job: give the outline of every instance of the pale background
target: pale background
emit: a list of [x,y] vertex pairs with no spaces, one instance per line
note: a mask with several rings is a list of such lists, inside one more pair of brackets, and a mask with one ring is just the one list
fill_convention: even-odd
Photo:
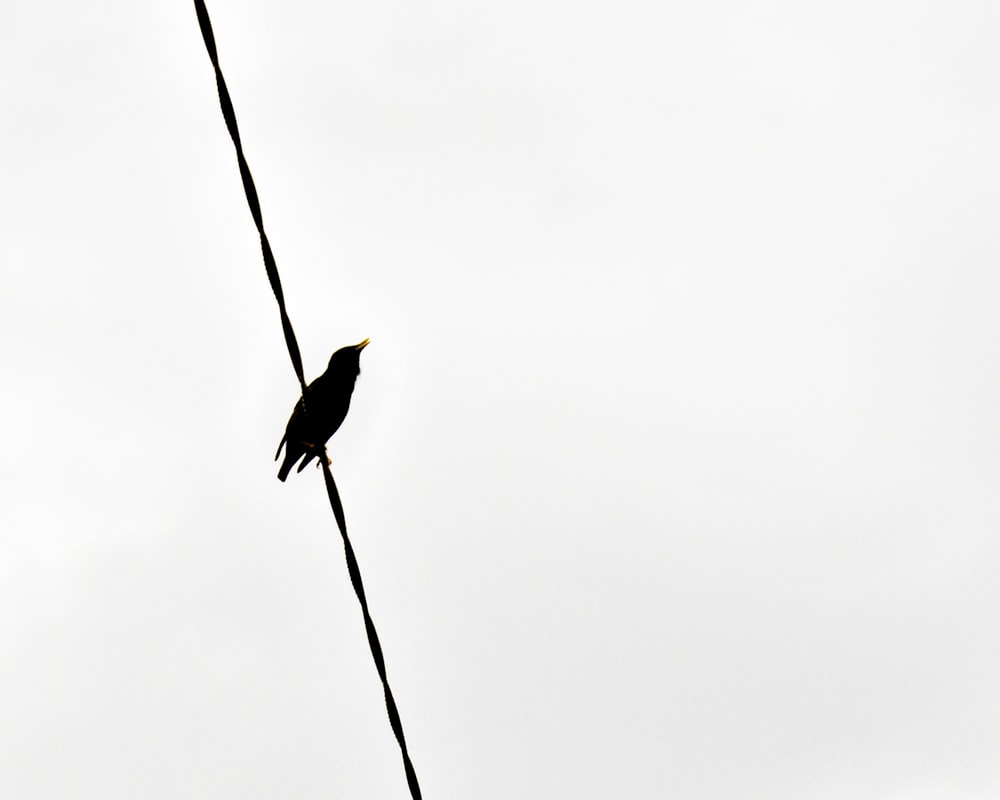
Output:
[[[427,799],[939,800],[1000,798],[1000,233],[1000,12],[994,2],[364,2],[210,2],[217,39],[310,378],[337,347],[371,336],[351,415],[330,450],[416,767]],[[0,29],[0,413],[0,797],[18,799],[405,798],[405,781],[318,470],[279,484],[271,459],[297,391],[191,3],[54,2],[6,4]]]

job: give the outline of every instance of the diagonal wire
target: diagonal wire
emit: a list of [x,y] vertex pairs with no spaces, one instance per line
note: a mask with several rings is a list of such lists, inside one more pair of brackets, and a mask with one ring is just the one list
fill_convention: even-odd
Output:
[[329,464],[324,447],[320,459],[331,505],[344,543],[345,555],[352,584],[361,607],[370,648],[383,688],[387,714],[402,755],[407,781],[413,800],[420,800],[421,794],[415,771],[408,752],[399,714],[387,677],[384,659],[377,632],[369,612],[359,567],[347,532],[345,516],[336,485]]
[[208,12],[203,0],[194,0],[196,11],[204,42],[215,72],[221,110],[236,151],[241,176],[249,208],[259,233],[263,258],[268,278],[277,302],[283,331],[290,357],[304,398],[306,389],[302,360],[296,337],[286,310],[283,291],[275,260],[264,229],[259,199],[249,167],[244,155],[232,102],[219,64],[216,46]]
[[[259,200],[251,173],[243,152],[234,110],[219,62],[215,41],[208,12],[203,0],[193,0],[204,42],[215,72],[221,110],[235,148],[247,201],[259,234],[263,258],[268,278],[279,308],[279,313],[288,351],[301,388],[304,403],[306,391],[301,355],[291,322],[287,313],[279,275],[273,254],[264,229]],[[348,535],[343,506],[323,446],[320,460],[331,507],[343,540],[349,575],[362,611],[370,650],[383,687],[387,714],[402,755],[406,777],[412,800],[421,800],[421,792],[405,741],[400,717],[387,677],[384,658],[377,632],[369,611],[359,567]]]

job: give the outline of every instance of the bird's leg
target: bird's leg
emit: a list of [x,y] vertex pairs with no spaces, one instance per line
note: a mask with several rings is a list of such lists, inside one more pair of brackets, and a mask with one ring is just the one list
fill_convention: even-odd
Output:
[[[319,451],[321,449],[313,443],[300,440],[301,444],[303,444],[307,449],[306,454],[310,460],[312,456],[309,454],[315,451]],[[320,465],[317,459],[317,467]]]

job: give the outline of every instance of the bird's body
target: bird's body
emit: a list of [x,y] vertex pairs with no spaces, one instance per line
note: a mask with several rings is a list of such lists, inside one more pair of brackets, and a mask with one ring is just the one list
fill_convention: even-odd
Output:
[[297,471],[301,472],[311,461],[319,456],[325,444],[340,427],[347,415],[355,383],[360,370],[359,360],[361,351],[370,341],[366,339],[361,343],[343,348],[335,352],[331,358],[327,370],[306,387],[305,405],[300,397],[287,424],[285,433],[276,453],[275,460],[279,457],[284,446],[285,456],[278,474],[280,480],[285,481],[295,463],[302,459]]

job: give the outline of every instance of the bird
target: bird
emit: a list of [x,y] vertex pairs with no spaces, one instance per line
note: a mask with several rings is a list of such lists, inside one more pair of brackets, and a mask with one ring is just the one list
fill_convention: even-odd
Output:
[[325,444],[339,428],[346,417],[357,377],[360,373],[360,354],[371,341],[367,338],[357,344],[339,348],[331,357],[326,371],[307,386],[304,399],[300,397],[288,421],[285,432],[275,456],[276,461],[285,447],[285,456],[278,473],[278,480],[285,481],[295,463],[302,459],[296,472],[301,472],[312,460],[319,457]]

